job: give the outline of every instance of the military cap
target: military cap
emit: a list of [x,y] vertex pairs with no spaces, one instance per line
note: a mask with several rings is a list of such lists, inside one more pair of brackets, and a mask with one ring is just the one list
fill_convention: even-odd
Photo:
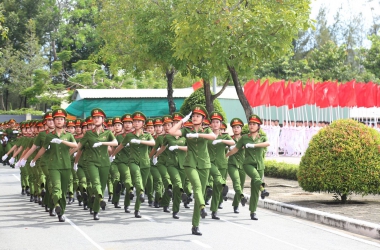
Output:
[[63,117],[65,118],[67,117],[67,113],[64,109],[60,108],[53,110],[52,115],[53,118],[59,117]]
[[230,122],[230,126],[232,127],[238,125],[242,127],[244,126],[244,125],[243,121],[239,118],[233,118]]
[[224,120],[223,116],[220,112],[214,111],[213,111],[210,116],[210,120],[212,120],[216,119],[222,121]]
[[145,126],[154,126],[154,122],[152,118],[148,118],[146,121]]
[[93,124],[93,121],[91,116],[87,117],[85,121],[86,121],[87,124]]
[[227,127],[227,126],[226,122],[222,121],[221,123],[221,127],[220,128],[222,129],[226,129]]
[[94,108],[93,110],[92,108],[91,115],[92,117],[99,116],[106,118],[106,114],[105,113],[102,109],[98,108]]
[[25,128],[29,128],[30,126],[30,124],[27,120],[24,125]]
[[248,123],[256,123],[260,125],[262,124],[262,121],[259,116],[258,116],[254,114],[255,115],[251,115],[248,120]]
[[121,119],[123,123],[124,122],[133,122],[132,118],[132,114],[127,113],[123,115]]
[[112,123],[114,124],[118,123],[122,123],[122,120],[120,116],[117,116],[113,118]]
[[37,127],[43,127],[44,126],[43,121],[44,120],[38,120],[36,124]]
[[209,117],[205,117],[203,121],[203,124],[208,125],[210,125],[211,124],[209,119],[207,118]]
[[201,115],[205,117],[208,117],[208,113],[205,107],[201,105],[194,105],[191,110],[192,110],[192,113],[196,113]]
[[80,125],[81,127],[81,128],[85,126],[87,126],[87,122],[84,120],[82,120]]
[[154,118],[154,126],[159,125],[163,125],[162,117],[158,117]]
[[186,121],[183,125],[185,127],[190,128],[194,125],[193,124],[191,120]]
[[16,123],[15,118],[14,120],[13,118],[9,120],[8,123]]
[[70,126],[75,127],[76,124],[75,124],[73,120],[67,120],[66,125],[66,127],[72,127]]
[[164,116],[163,117],[163,121],[164,125],[166,123],[172,123],[173,121],[173,120],[171,115],[166,115]]
[[49,119],[53,119],[53,115],[52,111],[48,111],[50,112],[46,112],[44,115],[43,119],[45,120]]
[[181,121],[184,117],[184,115],[179,112],[174,112],[172,116],[173,121]]
[[132,118],[133,120],[137,120],[146,121],[146,117],[142,112],[138,111],[137,111],[132,114]]
[[106,121],[107,125],[108,126],[112,126],[113,124],[113,118],[107,118],[107,123]]
[[76,119],[74,123],[75,123],[75,126],[81,126],[82,120],[83,119]]

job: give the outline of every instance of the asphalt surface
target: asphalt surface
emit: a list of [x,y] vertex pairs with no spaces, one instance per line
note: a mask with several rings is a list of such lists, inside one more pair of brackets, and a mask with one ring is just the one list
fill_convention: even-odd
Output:
[[211,220],[211,211],[206,219],[201,220],[200,229],[204,236],[195,236],[191,234],[191,223],[192,209],[181,208],[179,220],[172,219],[171,214],[164,213],[161,209],[149,208],[146,203],[142,204],[141,214],[144,218],[138,219],[131,214],[124,213],[123,209],[115,209],[109,202],[105,211],[100,211],[100,221],[94,221],[91,215],[76,204],[67,206],[66,222],[59,223],[57,217],[49,217],[42,207],[28,201],[30,197],[20,195],[21,190],[19,178],[19,171],[0,164],[0,249],[132,249],[241,249],[245,248],[252,249],[352,249],[380,249],[380,242],[373,239],[352,234],[344,231],[262,209],[257,210],[258,221],[250,221],[248,207],[240,207],[240,214],[233,214],[231,201],[224,202],[224,208],[219,211],[220,221]]

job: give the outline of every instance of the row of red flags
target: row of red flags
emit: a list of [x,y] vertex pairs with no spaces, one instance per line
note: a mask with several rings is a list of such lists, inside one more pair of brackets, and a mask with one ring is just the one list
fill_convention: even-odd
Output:
[[329,81],[316,83],[309,81],[304,85],[301,81],[291,82],[286,83],[284,80],[269,84],[268,80],[261,84],[259,79],[258,81],[250,80],[244,86],[244,93],[251,107],[255,107],[263,105],[280,107],[286,105],[291,109],[292,108],[300,107],[306,105],[315,105],[321,108],[332,107],[375,107],[380,106],[380,85],[377,85],[371,82],[365,83],[358,83],[354,80],[344,83],[333,82]]

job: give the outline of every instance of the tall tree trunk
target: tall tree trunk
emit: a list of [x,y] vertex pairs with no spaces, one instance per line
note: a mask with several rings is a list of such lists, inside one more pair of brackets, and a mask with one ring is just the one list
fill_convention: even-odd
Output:
[[27,108],[27,97],[25,95],[24,102],[24,108]]
[[8,110],[8,102],[9,92],[7,88],[5,91],[5,110]]
[[170,68],[172,69],[166,71],[167,83],[167,88],[168,94],[167,96],[169,108],[169,113],[172,114],[176,111],[176,105],[174,101],[173,94],[173,84],[175,72],[175,70],[174,68]]
[[227,66],[228,69],[231,75],[236,91],[240,101],[243,107],[247,119],[248,121],[249,116],[253,114],[252,109],[249,104],[248,101],[245,96],[239,80],[238,75],[235,69],[231,66]]
[[208,112],[209,113],[210,113],[215,110],[214,109],[213,101],[210,86],[210,81],[205,79],[203,79],[204,95],[205,95],[206,109]]

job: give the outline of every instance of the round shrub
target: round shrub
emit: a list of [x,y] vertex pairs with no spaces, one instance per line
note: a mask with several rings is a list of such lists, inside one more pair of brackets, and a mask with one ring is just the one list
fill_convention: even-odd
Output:
[[299,184],[305,191],[316,192],[322,191],[332,193],[340,197],[342,203],[347,202],[347,196],[353,193],[362,195],[375,194],[379,194],[380,190],[380,154],[378,150],[378,145],[380,145],[380,134],[375,130],[353,120],[344,119],[335,121],[329,126],[320,130],[312,139],[307,150],[301,160],[297,175]]
[[[184,100],[184,102],[181,107],[179,112],[180,112],[185,115],[189,114],[193,106],[198,104],[206,106],[205,96],[204,93],[204,88],[200,88],[195,91],[188,97]],[[228,124],[228,121],[225,113],[220,103],[216,98],[213,103],[215,111],[221,112],[225,120]]]

